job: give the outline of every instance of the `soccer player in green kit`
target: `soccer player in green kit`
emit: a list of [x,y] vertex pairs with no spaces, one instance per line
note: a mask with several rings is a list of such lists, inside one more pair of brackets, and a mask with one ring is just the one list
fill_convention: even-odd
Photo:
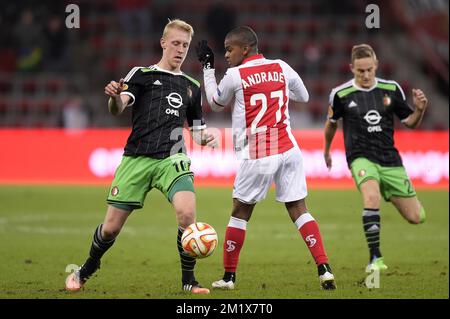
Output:
[[398,151],[394,145],[394,115],[398,117],[405,126],[412,129],[418,127],[421,122],[428,103],[427,96],[419,89],[412,89],[414,110],[407,104],[405,95],[399,84],[394,81],[383,80],[375,76],[378,64],[374,50],[367,44],[353,46],[351,57],[351,70],[354,75],[353,79],[333,89],[330,96],[328,118],[325,128],[325,142],[324,157],[327,167],[331,170],[332,162],[330,151],[331,144],[337,128],[337,120],[343,117],[343,124],[346,158],[354,180],[363,198],[363,226],[369,249],[370,257],[369,265],[371,269],[383,270],[387,269],[380,251],[380,202],[382,197],[387,201],[391,201],[403,217],[412,224],[419,224],[425,222],[425,211],[417,198],[416,193],[403,165]]
[[181,237],[185,228],[196,220],[196,201],[193,182],[193,174],[190,170],[190,160],[185,153],[182,129],[187,120],[193,139],[199,144],[213,147],[217,145],[216,137],[206,133],[206,126],[202,115],[200,83],[182,72],[181,67],[187,54],[193,34],[193,28],[184,21],[177,19],[166,24],[160,43],[163,51],[161,60],[157,64],[147,67],[135,67],[119,82],[111,81],[105,88],[105,92],[109,97],[108,107],[111,114],[118,115],[127,107],[132,107],[132,130],[127,142],[121,163],[117,169],[112,183],[107,201],[108,207],[104,222],[98,226],[95,231],[88,258],[81,268],[72,273],[66,281],[66,290],[79,291],[88,279],[100,266],[100,260],[103,255],[112,245],[132,211],[143,207],[146,195],[153,188],[160,190],[172,205],[176,214],[178,225],[177,244],[181,262],[182,278],[182,290],[197,294],[206,294],[210,291],[198,283],[194,275],[195,259],[184,253],[181,244]]

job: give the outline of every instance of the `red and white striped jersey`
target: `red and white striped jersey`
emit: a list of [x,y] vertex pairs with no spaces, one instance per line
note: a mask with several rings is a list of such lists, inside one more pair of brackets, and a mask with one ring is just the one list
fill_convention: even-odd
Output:
[[218,86],[213,70],[204,70],[204,80],[207,99],[209,104],[214,111],[220,111],[234,99],[234,107],[232,115],[233,138],[234,146],[238,159],[254,159],[286,152],[292,148],[298,146],[291,132],[288,107],[289,99],[301,102],[308,102],[309,96],[301,78],[287,63],[279,59],[275,60],[265,59],[260,53],[246,59],[237,67],[229,68]]

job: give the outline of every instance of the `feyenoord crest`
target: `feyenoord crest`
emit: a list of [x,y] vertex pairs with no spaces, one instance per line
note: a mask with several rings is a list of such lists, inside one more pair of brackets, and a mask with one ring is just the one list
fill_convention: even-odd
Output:
[[367,172],[363,169],[361,169],[358,174],[359,177],[363,177],[366,173]]
[[119,190],[117,186],[114,186],[111,190],[111,195],[113,196],[117,196],[119,194]]
[[389,95],[387,94],[385,94],[383,98],[383,105],[386,107],[391,105],[391,99]]
[[129,86],[126,84],[123,85],[123,90],[127,90]]

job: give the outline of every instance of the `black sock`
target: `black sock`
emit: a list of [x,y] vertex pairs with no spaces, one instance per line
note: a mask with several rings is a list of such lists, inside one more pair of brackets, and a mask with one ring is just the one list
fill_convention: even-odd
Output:
[[363,212],[362,221],[363,219],[363,226],[368,246],[370,254],[370,263],[374,258],[378,258],[382,256],[379,248],[380,246],[380,218],[379,209],[371,209],[365,208]]
[[329,264],[322,264],[318,265],[318,275],[320,276],[326,273],[327,272],[332,273],[331,266],[330,268]]
[[115,239],[107,241],[102,238],[101,232],[102,228],[102,223],[96,229],[93,238],[89,254],[90,256],[83,265],[80,270],[80,275],[82,279],[86,279],[94,273],[100,266],[100,260],[103,255],[114,243]]
[[190,256],[186,253],[184,251],[181,244],[181,238],[184,231],[185,230],[180,227],[178,228],[177,243],[177,247],[179,252],[181,264],[182,276],[182,283],[185,284],[190,283],[195,281],[194,270],[194,269],[196,262],[196,258]]
[[236,278],[236,276],[235,272],[225,272],[223,278],[223,280],[227,282],[231,280],[233,282],[235,282]]
[[94,234],[92,243],[90,251],[90,257],[93,259],[101,259],[101,258],[106,251],[114,244],[115,240],[116,239],[109,240],[109,241],[102,238],[101,232],[103,224],[100,224],[96,229]]

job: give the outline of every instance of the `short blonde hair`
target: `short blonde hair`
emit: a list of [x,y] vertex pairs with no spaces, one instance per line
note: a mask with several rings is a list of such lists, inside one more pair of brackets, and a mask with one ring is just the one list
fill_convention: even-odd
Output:
[[190,34],[191,40],[194,34],[194,31],[192,26],[186,22],[180,19],[176,19],[172,20],[169,19],[169,21],[166,25],[164,29],[162,37],[165,38],[170,29],[179,29],[185,31]]
[[357,59],[368,58],[368,57],[372,58],[376,61],[377,61],[377,57],[374,50],[373,49],[370,45],[366,44],[360,44],[352,47],[351,57],[351,61],[352,63]]

